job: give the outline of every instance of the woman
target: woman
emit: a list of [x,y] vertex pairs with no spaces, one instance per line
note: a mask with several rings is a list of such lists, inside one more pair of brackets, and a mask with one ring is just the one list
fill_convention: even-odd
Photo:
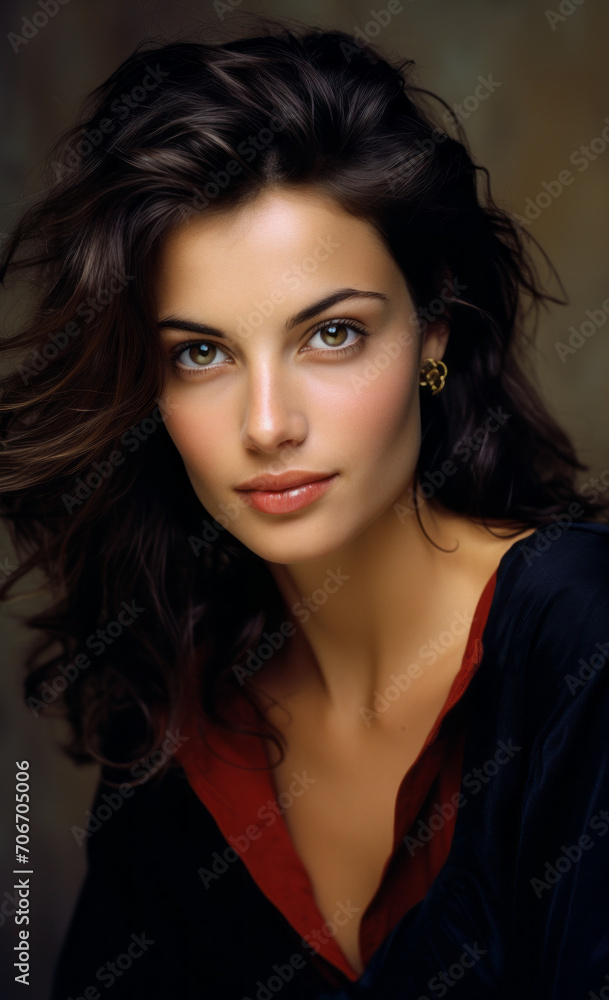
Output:
[[57,603],[30,620],[44,635],[31,658],[26,700],[36,715],[66,704],[75,759],[102,762],[102,781],[86,822],[71,831],[88,850],[89,869],[56,972],[53,996],[198,997],[439,997],[574,997],[602,987],[609,964],[609,927],[602,903],[591,895],[609,868],[602,812],[609,804],[606,740],[609,613],[607,504],[598,490],[575,488],[575,473],[585,468],[523,373],[524,302],[558,301],[542,291],[518,227],[476,187],[477,172],[458,124],[413,83],[411,62],[394,65],[342,32],[289,31],[277,23],[268,35],[217,45],[174,43],[134,52],[92,95],[84,117],[52,153],[56,184],[16,228],[0,269],[35,268],[43,289],[29,326],[7,345],[22,352],[3,394],[4,513],[25,558],[13,581],[35,565],[46,571]]

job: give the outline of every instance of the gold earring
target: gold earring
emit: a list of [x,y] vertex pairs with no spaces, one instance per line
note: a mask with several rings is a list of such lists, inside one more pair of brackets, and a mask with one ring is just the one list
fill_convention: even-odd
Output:
[[[430,386],[432,396],[436,395],[445,387],[445,381],[448,369],[444,362],[436,360],[432,358],[426,358],[421,366],[419,374],[420,376],[419,386]],[[440,366],[444,371],[440,371]]]

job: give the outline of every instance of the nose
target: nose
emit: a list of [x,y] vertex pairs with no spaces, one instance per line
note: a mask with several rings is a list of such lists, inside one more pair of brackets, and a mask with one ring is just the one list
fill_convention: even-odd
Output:
[[245,408],[241,438],[245,447],[260,451],[272,453],[282,446],[288,445],[295,446],[303,441],[307,432],[307,421],[299,402],[300,397],[289,380],[287,373],[277,366],[261,365],[256,371],[250,370],[247,381]]

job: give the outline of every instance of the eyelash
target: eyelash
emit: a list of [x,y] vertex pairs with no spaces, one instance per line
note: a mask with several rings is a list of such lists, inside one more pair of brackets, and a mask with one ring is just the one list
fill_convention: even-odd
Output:
[[[362,339],[371,335],[359,322],[343,319],[333,319],[322,322],[312,333],[310,339],[320,332],[333,326],[344,326],[357,332],[360,336],[356,341],[344,347],[323,349],[317,348],[310,349],[319,353],[344,356],[352,353],[364,343]],[[214,340],[205,340],[199,339],[181,343],[174,346],[169,353],[168,366],[174,370],[187,376],[197,375],[202,372],[219,368],[224,362],[216,364],[192,368],[180,365],[177,360],[180,355],[189,348],[205,344],[216,344]]]

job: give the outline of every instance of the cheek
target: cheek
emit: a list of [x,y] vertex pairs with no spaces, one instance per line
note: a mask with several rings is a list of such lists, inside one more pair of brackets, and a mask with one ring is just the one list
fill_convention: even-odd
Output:
[[170,414],[165,421],[166,428],[187,469],[189,476],[213,476],[227,450],[224,438],[226,434],[226,420],[222,418],[219,408],[181,403],[174,413]]
[[385,369],[371,368],[364,385],[358,384],[347,412],[342,411],[350,437],[355,437],[368,447],[379,451],[391,448],[393,443],[399,446],[419,433],[419,407],[418,384],[412,366],[391,361]]

